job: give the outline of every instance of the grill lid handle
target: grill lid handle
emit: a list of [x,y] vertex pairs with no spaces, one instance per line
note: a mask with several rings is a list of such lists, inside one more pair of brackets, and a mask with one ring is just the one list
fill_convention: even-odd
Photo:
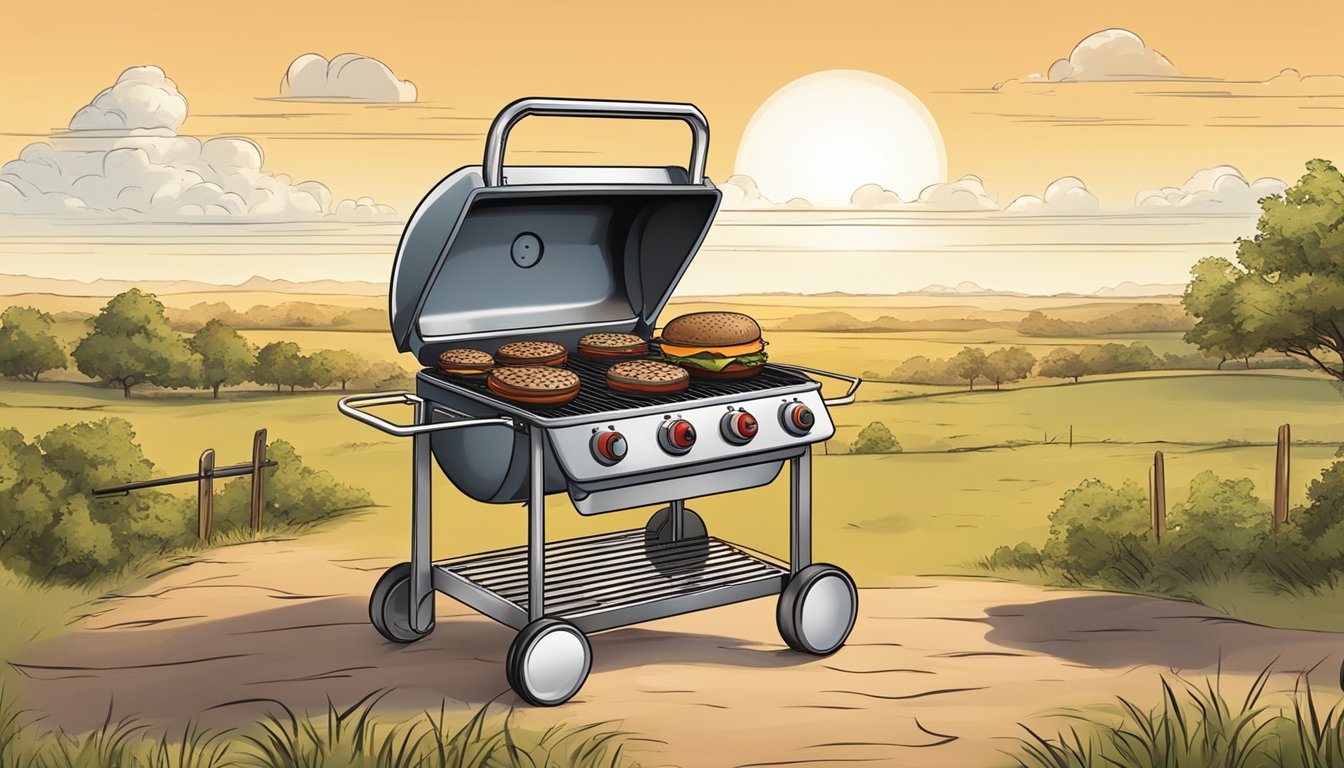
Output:
[[485,186],[494,187],[503,185],[503,163],[506,142],[511,129],[524,118],[531,115],[549,116],[638,119],[674,119],[686,122],[690,127],[694,138],[688,172],[691,184],[703,185],[708,150],[709,130],[707,120],[698,108],[691,104],[677,103],[569,99],[559,98],[524,98],[509,104],[496,116],[489,129],[482,167]]

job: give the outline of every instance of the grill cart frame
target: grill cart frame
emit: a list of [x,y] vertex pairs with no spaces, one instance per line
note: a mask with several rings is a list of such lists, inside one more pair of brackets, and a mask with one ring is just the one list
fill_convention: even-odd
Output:
[[[530,704],[555,706],[579,691],[592,664],[588,633],[778,594],[777,624],[786,643],[796,650],[824,656],[842,647],[857,617],[857,592],[851,578],[836,566],[812,563],[812,446],[835,432],[826,409],[853,403],[860,378],[770,362],[755,383],[699,380],[685,396],[629,402],[599,389],[605,370],[588,361],[572,361],[592,399],[591,409],[538,411],[428,369],[417,375],[417,391],[340,398],[339,412],[394,437],[412,438],[411,558],[385,572],[370,596],[370,621],[390,641],[413,642],[432,632],[438,591],[520,632],[507,653],[506,672],[510,685]],[[480,257],[481,224],[468,236],[461,220],[447,230],[441,221],[420,225],[450,232],[432,263],[407,249],[440,188],[479,178],[470,167],[445,178],[408,223],[392,279],[392,324],[400,348],[429,363],[446,342],[468,345],[514,338],[543,338],[563,343],[593,329],[619,329],[650,338],[653,324],[703,237],[671,236],[687,250],[661,265],[614,266],[606,254],[608,268],[624,271],[627,292],[642,268],[659,276],[638,317],[613,321],[584,306],[580,322],[566,323],[562,312],[542,307],[559,330],[481,326],[495,321],[478,307],[459,321],[452,307],[430,311],[433,291],[459,237],[473,244],[466,261]],[[512,125],[528,114],[676,119],[690,123],[695,143],[689,169],[614,169],[627,183],[574,183],[563,176],[574,169],[525,169],[545,181],[508,189],[507,206],[571,193],[597,194],[606,206],[611,196],[632,195],[660,216],[659,200],[717,200],[717,192],[703,177],[709,127],[693,105],[539,99],[525,99],[506,108],[491,127],[483,167],[484,191],[494,193],[505,183],[503,144]],[[432,556],[432,473],[435,463],[468,496],[495,503],[526,502],[529,525],[526,545],[437,561]],[[790,553],[786,562],[710,535],[685,499],[768,484],[788,461]],[[546,542],[546,495],[565,491],[584,515],[666,502],[645,528]],[[698,422],[704,443],[686,456],[663,454],[649,438],[672,417]],[[763,421],[752,445],[734,444],[714,434],[727,409],[780,415]],[[638,438],[623,463],[593,461],[587,439],[615,426]],[[458,202],[463,220],[481,207],[510,238],[518,224],[476,200],[477,186]],[[412,406],[411,423],[395,423],[368,410],[393,405]],[[823,399],[815,375],[847,382],[845,396]],[[638,214],[620,252],[642,258]],[[785,413],[807,412],[806,428],[790,429]],[[565,203],[587,220],[601,217],[607,208],[584,208]],[[520,273],[541,259],[520,261],[513,252]],[[708,220],[676,219],[707,230]],[[586,180],[605,170],[577,169]],[[573,243],[555,237],[562,249]]]

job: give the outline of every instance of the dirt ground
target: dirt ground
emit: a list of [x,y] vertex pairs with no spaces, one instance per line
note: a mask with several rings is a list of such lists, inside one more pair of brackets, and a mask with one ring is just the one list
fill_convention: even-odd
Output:
[[[1188,603],[1122,595],[1044,589],[986,579],[913,578],[892,588],[861,590],[860,618],[847,646],[830,658],[811,658],[787,650],[776,633],[772,598],[595,635],[593,672],[577,698],[559,708],[523,712],[523,724],[610,722],[641,737],[630,753],[645,766],[716,766],[832,765],[860,762],[897,766],[993,766],[1027,723],[1050,729],[1050,716],[1058,707],[1102,703],[1121,693],[1152,702],[1157,674],[1173,670],[1192,676],[1222,670],[1224,689],[1239,698],[1249,680],[1268,663],[1281,671],[1271,688],[1288,689],[1298,671],[1314,667],[1322,690],[1336,690],[1344,646],[1337,635],[1256,627]],[[522,703],[507,689],[502,663],[513,632],[440,596],[436,632],[410,647],[385,643],[366,622],[367,593],[391,558],[357,558],[293,540],[216,549],[208,558],[166,571],[133,591],[94,600],[71,632],[30,649],[9,663],[23,676],[22,704],[49,715],[47,723],[77,730],[98,725],[109,712],[167,725],[198,717],[207,724],[232,724],[256,716],[273,699],[318,714],[331,701],[349,704],[373,690],[392,689],[384,709],[473,706],[495,699],[505,705]]]

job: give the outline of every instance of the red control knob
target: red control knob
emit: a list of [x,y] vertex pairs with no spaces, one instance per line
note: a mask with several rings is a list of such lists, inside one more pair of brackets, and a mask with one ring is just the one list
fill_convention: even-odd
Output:
[[694,426],[689,422],[683,419],[671,419],[663,422],[659,434],[659,443],[663,450],[674,455],[681,455],[689,452],[696,439],[696,432]]
[[780,410],[780,420],[782,425],[788,433],[800,437],[809,434],[815,424],[815,416],[809,407],[799,402],[792,402],[783,404]]
[[727,413],[721,421],[721,432],[725,440],[735,445],[744,445],[752,440],[756,436],[759,426],[754,416],[743,410],[735,410]]
[[618,463],[626,456],[628,447],[627,442],[621,433],[612,431],[596,433],[590,441],[591,451],[598,462],[608,466]]

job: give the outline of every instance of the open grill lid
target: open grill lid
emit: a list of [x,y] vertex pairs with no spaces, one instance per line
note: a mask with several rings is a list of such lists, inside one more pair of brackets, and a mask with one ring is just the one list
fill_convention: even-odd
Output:
[[[492,352],[501,344],[522,338],[555,341],[572,347],[580,336],[595,331],[629,332],[647,337],[706,234],[719,204],[720,194],[704,177],[709,128],[699,110],[688,104],[525,99],[505,107],[490,128],[483,165],[463,167],[441,181],[420,203],[403,232],[393,269],[390,290],[390,320],[399,351],[412,351],[423,364],[433,365],[443,348],[472,347]],[[530,115],[676,119],[689,123],[695,140],[689,169],[670,167],[503,167],[502,160],[507,135],[516,122]]]

